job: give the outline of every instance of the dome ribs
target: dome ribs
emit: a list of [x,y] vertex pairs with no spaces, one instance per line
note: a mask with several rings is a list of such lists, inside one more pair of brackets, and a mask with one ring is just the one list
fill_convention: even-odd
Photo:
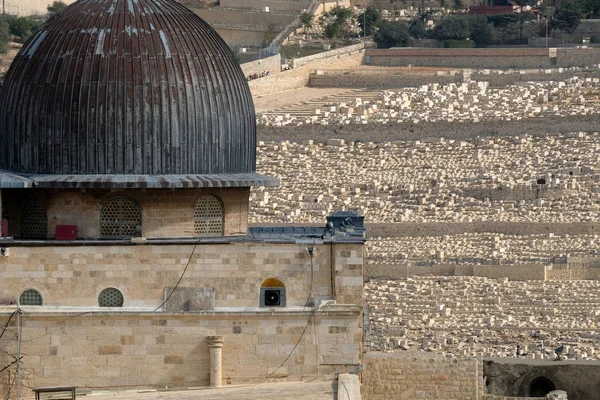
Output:
[[28,174],[128,174],[146,175],[175,174],[242,174],[255,172],[256,127],[253,103],[245,77],[228,47],[212,28],[189,10],[172,0],[80,0],[52,18],[25,44],[13,63],[0,92],[0,101],[8,106],[0,111],[0,168]]

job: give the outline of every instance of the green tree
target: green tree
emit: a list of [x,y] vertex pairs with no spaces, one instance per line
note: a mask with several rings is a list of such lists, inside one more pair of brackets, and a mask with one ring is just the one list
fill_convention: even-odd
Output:
[[41,24],[41,22],[29,18],[23,17],[18,18],[8,18],[9,32],[13,35],[19,38],[23,41],[27,40],[30,36],[38,31]]
[[488,21],[492,23],[499,33],[503,42],[508,40],[512,40],[512,38],[517,38],[517,34],[519,31],[519,22],[520,20],[518,15],[513,13],[508,14],[504,14],[488,15]]
[[583,18],[600,18],[600,0],[574,0],[583,14]]
[[470,26],[468,17],[463,15],[457,15],[453,16],[448,16],[439,21],[439,22],[434,29],[432,35],[436,40],[464,40],[470,37]]
[[8,50],[8,45],[10,41],[9,25],[5,18],[0,18],[0,53],[5,54]]
[[302,13],[300,17],[300,21],[302,25],[303,26],[309,28],[312,26],[313,22],[313,15],[312,15],[308,13]]
[[480,15],[478,16],[473,16],[469,18],[470,39],[474,41],[477,47],[482,47],[487,45],[491,42],[492,38],[492,30],[490,25],[486,16]]
[[462,0],[453,0],[453,5],[456,10],[462,9],[464,8],[464,4],[463,4]]
[[325,26],[325,28],[324,32],[326,37],[330,39],[332,39],[341,36],[342,30],[342,24],[338,21],[334,21]]
[[423,20],[419,18],[416,18],[410,22],[409,31],[411,37],[415,39],[423,39],[428,37],[429,33],[426,28],[426,24]]
[[47,7],[47,10],[50,15],[53,15],[61,11],[67,7],[67,4],[59,0],[58,1],[54,1],[52,4]]
[[[376,28],[380,26],[382,21],[381,16],[380,10],[374,7],[367,7],[365,11],[358,17],[358,23],[361,29],[361,34],[364,36],[370,36],[374,34]],[[364,27],[366,23],[366,28]]]
[[555,29],[559,29],[570,34],[572,34],[580,23],[583,13],[576,2],[570,2],[564,4],[556,10],[554,15],[551,21],[550,26]]
[[406,46],[410,38],[408,25],[403,21],[384,21],[381,25],[379,29],[374,36],[374,40],[378,48],[402,47]]

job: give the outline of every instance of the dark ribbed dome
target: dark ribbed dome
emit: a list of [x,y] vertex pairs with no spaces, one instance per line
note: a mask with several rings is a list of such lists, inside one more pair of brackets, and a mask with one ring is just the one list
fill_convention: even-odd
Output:
[[0,94],[0,168],[19,173],[44,174],[241,174],[254,172],[256,131],[254,107],[245,77],[226,44],[210,26],[186,8],[172,0],[80,0],[52,18],[24,45],[11,66]]

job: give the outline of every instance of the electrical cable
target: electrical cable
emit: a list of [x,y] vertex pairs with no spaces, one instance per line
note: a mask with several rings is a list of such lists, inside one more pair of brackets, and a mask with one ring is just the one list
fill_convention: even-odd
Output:
[[[302,332],[300,337],[288,355],[279,366],[266,377],[267,380],[276,373],[289,359],[292,355],[299,344],[302,340],[307,329],[311,321],[314,317],[317,310],[315,305],[311,312]],[[311,272],[311,276],[309,288],[309,293],[303,309],[303,313],[305,311],[312,294],[314,278],[314,266],[313,261],[314,253],[314,249],[309,252],[310,258]]]
[[10,397],[11,392],[12,388],[13,387],[16,380],[17,374],[15,373],[11,383],[9,376],[8,384],[9,384],[6,396],[5,395],[4,400],[8,400]]
[[7,329],[8,326],[13,317],[19,311],[18,307],[10,316],[8,320],[0,333],[0,339],[1,339]]
[[163,302],[160,306],[159,306],[152,312],[156,312],[164,306],[172,296],[178,287],[186,273],[198,245],[196,242],[192,251],[191,255],[190,255],[183,271],[178,281],[175,286],[171,292]]

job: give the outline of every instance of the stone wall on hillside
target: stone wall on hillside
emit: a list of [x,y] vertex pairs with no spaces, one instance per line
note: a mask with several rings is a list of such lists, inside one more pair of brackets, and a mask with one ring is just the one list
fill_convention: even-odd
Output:
[[254,61],[241,64],[242,71],[243,71],[245,76],[247,77],[253,74],[260,74],[267,71],[272,75],[276,74],[281,72],[281,56],[279,53],[275,55],[267,58],[261,59]]
[[368,237],[397,237],[408,236],[427,237],[434,236],[453,235],[465,233],[493,233],[511,235],[535,235],[553,233],[556,235],[573,235],[600,234],[600,223],[592,222],[566,223],[555,222],[540,223],[495,221],[480,221],[476,222],[427,223],[366,223]]
[[533,48],[441,49],[395,48],[397,49],[368,49],[366,55],[366,63],[375,66],[428,66],[474,68],[541,68],[587,66],[598,64],[600,57],[600,48],[555,48],[545,49]]
[[[462,77],[458,70],[446,73],[428,74],[414,74],[406,71],[396,70],[385,67],[380,69],[358,70],[349,70],[329,69],[312,71],[309,82],[309,86],[316,87],[385,88],[416,87],[436,83],[443,85],[462,82]],[[528,73],[492,73],[480,71],[474,71],[469,78],[475,81],[484,81],[489,82],[490,87],[503,87],[521,82],[540,81],[559,81],[567,79],[573,75],[583,79],[588,78],[600,78],[600,71],[566,71],[555,68],[526,72]]]
[[482,362],[476,359],[455,359],[451,360],[438,356],[427,355],[427,353],[402,352],[392,353],[367,353],[363,358],[364,369],[362,373],[363,387],[363,400],[386,400],[393,399],[400,400],[429,399],[448,400],[452,399],[471,400],[479,400],[483,392]]
[[[4,0],[0,5],[0,12],[8,14],[20,16],[41,15],[47,15],[47,7],[52,4],[55,0]],[[65,4],[71,4],[77,0],[62,0]],[[4,10],[1,9],[4,5]]]
[[273,76],[258,79],[248,82],[253,96],[259,96],[305,87],[308,85],[311,70],[330,67],[347,69],[359,67],[363,63],[364,53],[364,49],[350,46],[326,52],[327,55],[312,59],[307,62],[298,61],[300,66]]
[[[365,142],[372,141],[376,142],[441,138],[460,140],[489,136],[520,135],[546,135],[550,133],[565,132],[598,132],[598,115],[589,115],[587,116],[552,117],[524,119],[517,121],[463,122],[431,122],[415,124],[409,123],[387,124],[308,125],[275,127],[267,126],[258,126],[258,140],[280,140],[284,138],[297,141],[310,140],[325,141],[330,138],[351,141],[359,140]],[[250,86],[253,90],[253,95],[265,94],[302,87],[303,82],[308,81],[308,77],[297,76],[292,82],[286,80],[287,71],[274,77],[265,78],[250,82]],[[279,90],[269,91],[268,81],[276,85]],[[253,86],[256,82],[260,87]],[[296,82],[297,86],[291,84]]]

